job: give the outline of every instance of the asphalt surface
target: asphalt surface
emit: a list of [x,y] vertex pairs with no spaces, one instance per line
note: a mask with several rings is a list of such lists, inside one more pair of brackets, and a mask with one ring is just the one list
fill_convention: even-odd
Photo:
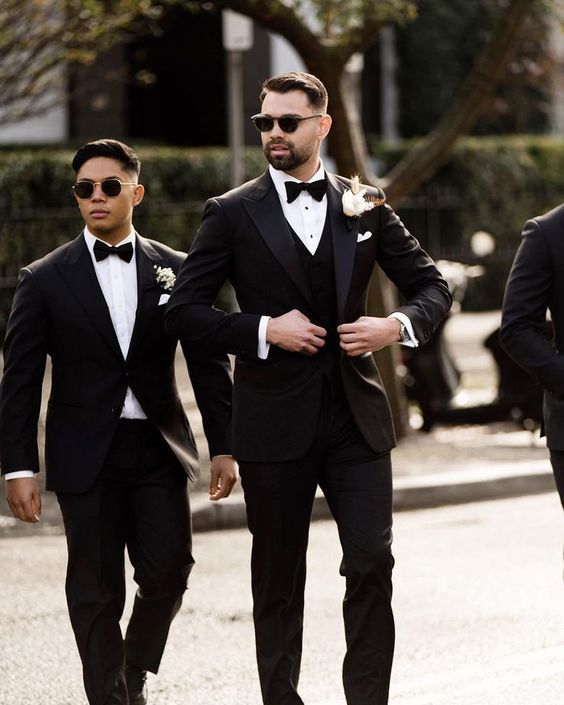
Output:
[[[398,513],[394,525],[396,645],[390,705],[562,705],[564,695],[564,588],[562,580],[562,511],[556,495],[549,494]],[[150,705],[260,705],[254,654],[249,573],[250,536],[245,529],[195,534],[195,566],[184,605],[174,623],[159,675],[149,677]],[[5,705],[84,705],[79,662],[64,603],[65,541],[61,535],[41,535],[0,540],[2,600],[0,604],[0,704]],[[345,647],[340,609],[344,586],[338,571],[340,553],[337,534],[332,521],[317,521],[311,526],[306,597],[304,651],[300,691],[306,705],[345,705],[339,676]],[[133,587],[130,570],[126,616],[131,606]]]
[[[390,705],[564,705],[564,631],[562,565],[562,511],[556,495],[543,440],[510,424],[437,428],[430,434],[415,433],[403,440],[393,454],[395,482],[395,607],[398,636]],[[228,500],[216,505],[207,500],[205,444],[185,371],[179,360],[180,388],[203,454],[203,479],[191,492],[195,530],[194,551],[197,563],[183,607],[175,623],[159,676],[150,679],[151,705],[258,705],[260,701],[254,658],[249,569],[250,536],[246,530],[234,528],[244,524],[244,506],[239,486]],[[42,523],[28,526],[11,518],[0,495],[0,664],[0,705],[85,705],[78,659],[64,601],[65,543],[56,499],[45,492]],[[317,500],[311,532],[301,692],[307,705],[345,705],[339,679],[344,646],[340,610],[343,586],[338,570],[340,555],[336,531],[321,497]],[[449,324],[448,335],[463,373],[464,392],[478,396],[490,393],[495,383],[494,367],[479,342],[497,325],[498,313],[457,316]],[[129,567],[127,616],[135,589]]]

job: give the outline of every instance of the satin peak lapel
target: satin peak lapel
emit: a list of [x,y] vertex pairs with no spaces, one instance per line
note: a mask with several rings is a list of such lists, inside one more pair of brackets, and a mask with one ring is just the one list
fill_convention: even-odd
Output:
[[339,320],[344,321],[345,307],[351,281],[357,244],[358,232],[358,218],[350,218],[344,215],[341,201],[345,186],[335,178],[332,174],[328,174],[329,185],[327,190],[328,208],[328,217],[330,218],[333,244],[336,288]]
[[146,239],[136,235],[136,251],[135,256],[137,273],[138,300],[135,321],[127,357],[129,359],[135,351],[144,335],[150,327],[152,320],[158,313],[158,303],[163,290],[156,281],[155,267],[163,265],[162,257]]
[[[259,181],[260,188],[256,190],[259,198],[243,198],[242,203],[261,236],[272,253],[302,295],[310,305],[314,306],[310,289],[305,272],[282,210],[276,190],[269,177],[266,173]],[[268,179],[267,185],[264,179]]]
[[72,242],[67,254],[66,260],[56,265],[61,276],[79,303],[107,343],[120,359],[124,359],[115,332],[107,304],[99,284],[91,257],[82,234]]

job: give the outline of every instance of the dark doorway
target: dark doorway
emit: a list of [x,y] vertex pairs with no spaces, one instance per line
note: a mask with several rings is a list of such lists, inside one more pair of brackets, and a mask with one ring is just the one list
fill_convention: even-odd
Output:
[[127,132],[133,139],[177,145],[221,145],[226,143],[225,124],[225,54],[222,46],[221,19],[219,14],[204,12],[194,14],[173,6],[162,20],[162,32],[157,36],[143,37],[126,45],[126,61],[129,71]]

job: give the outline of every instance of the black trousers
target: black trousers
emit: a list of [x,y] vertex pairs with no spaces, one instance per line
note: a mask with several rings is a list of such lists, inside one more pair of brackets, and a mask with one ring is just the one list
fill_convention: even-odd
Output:
[[347,580],[343,609],[347,649],[343,667],[343,682],[348,705],[383,705],[387,704],[395,634],[392,610],[392,483],[389,451],[376,456],[360,435],[344,397],[326,398],[321,407],[314,444],[306,456],[291,463],[239,463],[245,496],[249,528],[253,535],[251,566],[257,660],[264,705],[304,705],[297,691],[301,660],[306,556],[311,511],[317,486],[321,487],[337,524],[343,554],[340,572]]
[[[101,475],[92,489],[81,495],[57,494],[63,516],[68,548],[66,590],[68,609],[83,666],[84,686],[90,705],[128,705],[124,674],[125,663],[140,670],[157,672],[172,620],[179,609],[193,562],[191,551],[191,531],[186,474],[156,428],[148,421],[121,420]],[[119,625],[125,600],[124,553],[126,546],[134,571],[134,580],[139,586],[124,640]]]
[[560,451],[550,450],[550,459],[557,488],[563,508],[564,508],[564,451]]

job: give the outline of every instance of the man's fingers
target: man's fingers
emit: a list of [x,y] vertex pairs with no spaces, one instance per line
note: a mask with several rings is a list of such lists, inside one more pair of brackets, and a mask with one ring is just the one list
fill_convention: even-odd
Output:
[[13,515],[22,521],[35,523],[39,521],[41,510],[41,499],[38,482],[34,478],[19,478],[6,480],[6,498]]
[[347,355],[352,357],[359,356],[363,355],[369,352],[373,352],[372,348],[361,341],[357,341],[350,343],[346,343],[341,341],[340,345],[341,349],[345,351]]
[[236,478],[232,477],[229,477],[226,479],[222,477],[220,480],[219,488],[214,498],[219,499],[224,498],[229,496],[236,482]]
[[214,500],[218,500],[223,498],[229,496],[230,493],[235,483],[235,479],[226,479],[222,477],[220,472],[218,477],[215,482],[210,483],[210,499]]
[[355,323],[347,323],[345,324],[340,324],[337,328],[338,333],[340,334],[353,333],[357,331],[359,326]]
[[310,319],[298,309],[294,309],[290,311],[288,315],[289,317],[294,316],[299,319],[304,320],[309,322]]
[[209,498],[213,501],[219,500],[229,496],[238,478],[237,465],[234,459],[230,456],[219,456],[213,459],[212,458],[209,494]]
[[286,350],[311,355],[317,352],[316,348],[322,347],[327,333],[326,329],[313,323],[299,310],[296,309],[268,321],[266,338],[267,342],[278,346]]
[[31,510],[35,521],[39,521],[40,519],[42,506],[41,502],[41,498],[40,494],[33,493],[31,500]]
[[24,521],[35,523],[39,521],[39,515],[35,507],[35,503],[32,496],[24,505],[24,514],[25,518]]
[[327,334],[327,330],[322,327],[312,324],[310,330],[311,333],[315,336],[321,338],[325,338]]
[[325,344],[325,339],[318,336],[314,336],[311,340],[311,344],[319,348],[324,346]]
[[31,523],[35,523],[39,521],[39,516],[35,510],[31,498],[26,502],[20,502],[16,501],[8,502],[13,515],[22,521]]
[[215,495],[219,490],[219,482],[220,472],[212,469],[211,472],[209,491],[210,496]]

